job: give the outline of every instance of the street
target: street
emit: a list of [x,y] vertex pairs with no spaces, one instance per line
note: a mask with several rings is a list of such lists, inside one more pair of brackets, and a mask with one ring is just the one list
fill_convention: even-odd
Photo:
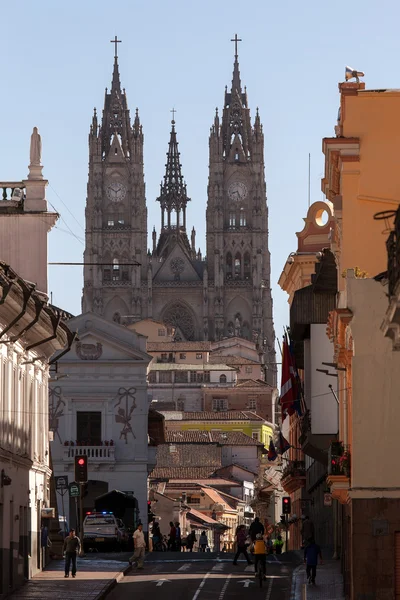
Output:
[[261,590],[254,576],[254,565],[249,566],[244,562],[239,562],[237,566],[232,565],[232,558],[224,554],[224,558],[217,558],[213,560],[195,559],[185,561],[183,557],[180,561],[173,560],[169,563],[167,558],[157,562],[148,560],[142,572],[133,568],[115,588],[107,595],[107,600],[146,600],[150,597],[154,600],[163,600],[167,597],[176,600],[215,600],[251,598],[255,597],[267,600],[289,600],[291,589],[291,575],[296,563],[278,559],[275,555],[267,564],[267,578]]

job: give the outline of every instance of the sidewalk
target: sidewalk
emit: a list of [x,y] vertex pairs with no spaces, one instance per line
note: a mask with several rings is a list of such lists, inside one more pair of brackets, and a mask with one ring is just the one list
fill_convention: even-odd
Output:
[[[340,561],[327,560],[322,566],[318,566],[316,581],[316,586],[307,585],[307,591],[306,600],[344,600],[343,585],[343,578],[340,571]],[[291,600],[303,600],[302,592],[304,583],[306,585],[306,576],[305,565],[301,565],[294,570],[293,575]]]
[[129,567],[126,562],[121,562],[112,560],[106,561],[98,561],[81,558],[78,562],[77,576],[74,580],[71,576],[67,579],[64,578],[64,560],[52,561],[46,569],[27,582],[18,590],[8,596],[6,600],[71,600],[71,598],[83,598],[87,600],[101,600],[115,584],[123,577],[124,573]]

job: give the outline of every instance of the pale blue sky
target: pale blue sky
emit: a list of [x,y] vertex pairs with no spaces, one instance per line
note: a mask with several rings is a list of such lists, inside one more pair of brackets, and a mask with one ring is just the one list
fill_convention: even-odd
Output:
[[[344,79],[345,64],[364,71],[367,88],[400,87],[399,5],[397,1],[341,0],[331,3],[312,0],[301,2],[290,0],[272,3],[252,0],[222,2],[207,0],[132,1],[70,0],[66,4],[52,0],[16,0],[2,4],[0,47],[2,85],[0,97],[1,139],[0,180],[17,180],[27,176],[31,128],[37,125],[42,136],[44,173],[49,182],[48,198],[63,218],[49,235],[49,261],[82,262],[88,158],[87,138],[94,105],[101,113],[105,87],[110,87],[114,48],[109,42],[116,33],[123,43],[119,45],[121,83],[126,89],[131,113],[138,106],[145,136],[145,172],[149,232],[160,224],[159,206],[155,201],[164,169],[172,107],[177,108],[176,118],[182,165],[191,202],[188,212],[188,226],[197,228],[197,245],[205,250],[205,216],[208,169],[208,135],[216,106],[222,107],[224,87],[232,81],[233,45],[229,40],[237,32],[243,40],[238,51],[242,81],[247,87],[253,119],[258,105],[265,132],[265,152],[275,324],[278,336],[288,320],[287,297],[276,284],[288,254],[296,248],[295,232],[301,230],[307,206],[308,153],[311,153],[311,201],[321,200],[320,181],[323,170],[322,137],[333,135],[339,101],[337,84]],[[49,267],[49,284],[54,303],[77,315],[80,311],[82,275],[81,267]],[[68,232],[67,223],[81,242]],[[62,203],[74,214],[75,221]]]

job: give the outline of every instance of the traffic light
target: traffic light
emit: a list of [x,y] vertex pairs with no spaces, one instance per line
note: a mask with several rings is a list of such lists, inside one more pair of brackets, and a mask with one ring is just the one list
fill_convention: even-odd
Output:
[[75,481],[78,483],[86,483],[88,480],[88,466],[87,455],[79,455],[75,457]]
[[282,511],[284,515],[288,515],[291,514],[291,498],[289,497],[283,497],[282,500]]
[[152,510],[152,506],[151,508],[152,502],[150,501],[148,501],[148,523],[150,523],[155,520],[155,515]]

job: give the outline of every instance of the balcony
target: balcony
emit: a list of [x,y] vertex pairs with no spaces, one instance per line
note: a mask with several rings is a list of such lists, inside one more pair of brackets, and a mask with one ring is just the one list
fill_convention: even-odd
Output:
[[328,459],[328,455],[327,450],[332,436],[324,434],[316,434],[312,433],[312,428],[311,413],[308,409],[305,414],[300,419],[300,430],[299,443],[301,446],[303,453],[324,465],[327,465]]
[[330,485],[332,497],[338,500],[342,504],[346,504],[348,500],[348,492],[350,485],[350,454],[349,447],[339,441],[337,442],[332,442],[329,451],[328,471],[327,484]]
[[113,466],[115,463],[115,446],[69,446],[64,448],[64,463],[67,465],[74,464],[75,456],[86,455],[88,458],[89,467],[97,470],[101,464]]
[[282,472],[281,484],[285,491],[290,494],[301,488],[305,485],[306,479],[305,461],[289,461],[287,465],[284,468]]
[[[387,269],[388,286],[389,306],[382,325],[382,330],[385,336],[392,340],[393,350],[400,350],[400,209],[398,209],[395,214],[394,229],[390,233],[386,242],[388,271]],[[387,218],[391,218],[394,214],[386,215]]]

